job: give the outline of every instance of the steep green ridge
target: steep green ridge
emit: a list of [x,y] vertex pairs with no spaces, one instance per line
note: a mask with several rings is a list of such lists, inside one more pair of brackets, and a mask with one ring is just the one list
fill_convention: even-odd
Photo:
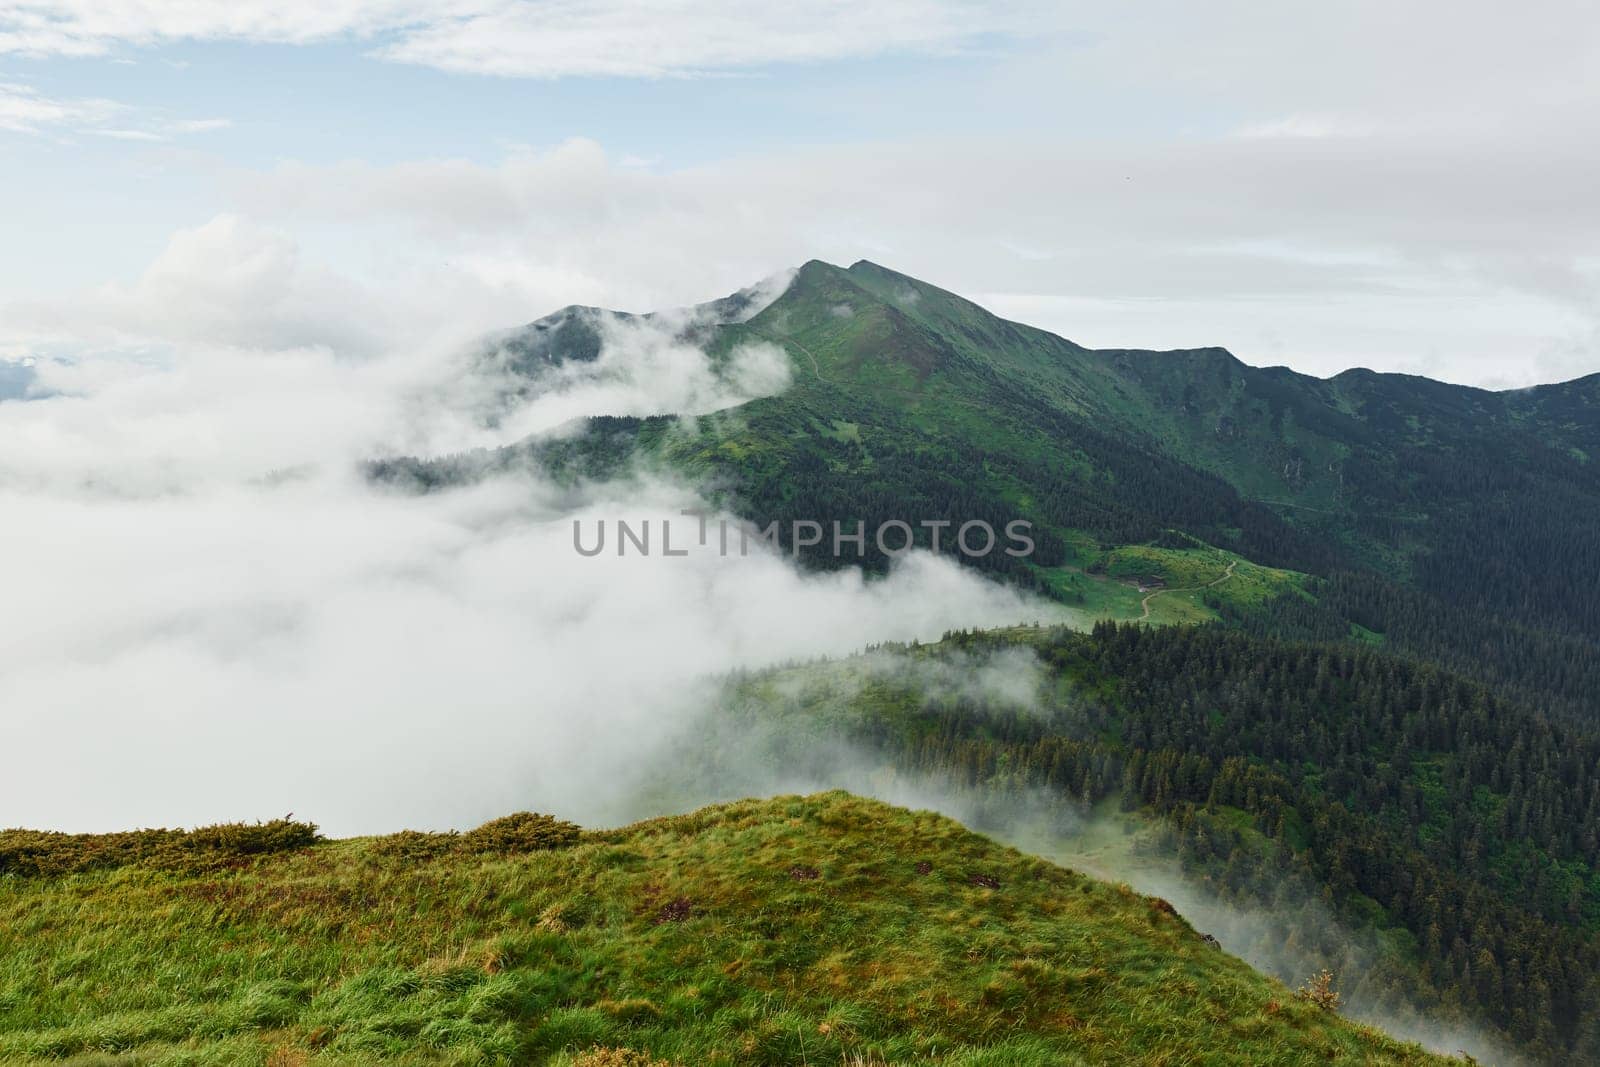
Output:
[[1322,1063],[1422,1064],[1442,1061],[1308,1003],[1209,944],[1161,904],[996,845],[945,819],[836,793],[738,803],[537,848],[480,851],[438,834],[318,843],[212,870],[122,868],[0,881],[0,1063],[79,1055],[78,1063],[570,1063],[593,1047],[630,1048],[676,1064],[849,1064]]
[[1406,376],[1353,371],[1326,382],[1279,368],[1250,368],[1218,348],[1176,352],[1088,351],[1052,335],[998,319],[966,300],[867,263],[842,273],[936,336],[980,380],[988,373],[999,383],[971,395],[985,407],[1007,390],[1033,393],[1142,447],[1223,479],[1245,500],[1260,502],[1326,549],[1319,554],[1285,545],[1256,547],[1243,535],[1232,543],[1195,528],[1198,516],[1183,516],[1182,529],[1265,562],[1300,564],[1300,569],[1365,568],[1404,580],[1445,602],[1560,631],[1600,636],[1600,608],[1574,575],[1600,573],[1600,470],[1589,460],[1600,434],[1600,376],[1526,391],[1493,393]]
[[[1257,639],[1211,627],[1104,626],[1086,634],[1064,629],[1025,629],[951,636],[938,645],[894,649],[737,678],[722,706],[668,764],[737,792],[773,776],[858,787],[892,769],[914,794],[936,792],[993,815],[984,825],[1014,836],[1026,811],[1069,826],[1106,804],[1144,820],[1211,895],[1272,914],[1299,948],[1294,974],[1333,965],[1364,1003],[1445,1018],[1462,1013],[1549,1063],[1600,1059],[1600,798],[1595,787],[1600,733],[1556,724],[1459,677],[1373,650]],[[1363,932],[1373,951],[1352,963],[1348,932]],[[1325,928],[1328,909],[1347,933]]]

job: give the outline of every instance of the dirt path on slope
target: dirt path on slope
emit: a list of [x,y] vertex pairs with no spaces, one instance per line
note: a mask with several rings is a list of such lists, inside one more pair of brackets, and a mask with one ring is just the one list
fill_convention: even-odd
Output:
[[1197,591],[1213,587],[1223,582],[1233,575],[1238,560],[1231,560],[1224,572],[1219,578],[1199,586],[1176,589],[1160,589],[1152,592],[1141,600],[1142,613],[1139,621],[1148,621],[1150,614],[1150,604],[1153,599],[1165,593]]

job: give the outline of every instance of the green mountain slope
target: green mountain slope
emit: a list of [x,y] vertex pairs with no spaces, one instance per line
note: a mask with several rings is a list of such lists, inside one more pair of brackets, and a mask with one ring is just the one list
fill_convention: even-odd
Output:
[[[673,419],[598,419],[584,438],[530,441],[498,455],[380,463],[378,473],[434,486],[531,455],[559,473],[613,475],[639,464],[663,464],[715,489],[720,503],[761,524],[814,520],[875,528],[885,520],[1032,522],[1038,548],[1026,562],[1000,553],[961,561],[1108,618],[1189,621],[1222,618],[1239,625],[1321,639],[1381,640],[1399,651],[1447,664],[1557,712],[1592,718],[1600,685],[1600,605],[1583,580],[1600,569],[1600,376],[1513,393],[1493,393],[1404,376],[1355,371],[1328,380],[1243,364],[1219,348],[1166,352],[1091,351],[1053,334],[999,318],[955,295],[865,261],[845,269],[814,261],[803,266],[785,291],[756,314],[748,296],[669,316],[719,360],[750,341],[783,345],[795,378],[785,392],[685,424]],[[594,309],[570,309],[500,340],[511,365],[593,357],[602,340]],[[888,566],[870,540],[864,558],[835,558],[827,541],[799,553],[813,566]],[[1182,590],[1150,600],[1135,586],[1158,582]],[[1255,564],[1220,580],[1233,559]],[[1195,560],[1217,561],[1198,582]]]
[[191,866],[150,860],[67,875],[0,878],[0,1062],[79,1055],[79,1063],[632,1063],[587,1050],[626,1047],[675,1064],[928,1063],[986,1065],[1101,1063],[1424,1063],[1440,1061],[1304,1001],[1213,947],[1160,903],[1002,848],[942,818],[838,794],[740,803],[570,840],[548,825],[529,838],[525,823],[460,837],[415,834],[304,845],[273,854]]

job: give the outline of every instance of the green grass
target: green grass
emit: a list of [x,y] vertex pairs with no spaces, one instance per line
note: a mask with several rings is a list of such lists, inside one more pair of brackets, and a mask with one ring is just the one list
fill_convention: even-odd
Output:
[[324,842],[224,870],[189,873],[136,866],[67,875],[0,879],[0,1063],[71,1057],[78,1063],[568,1063],[595,1046],[636,1049],[677,1064],[877,1064],[1046,1065],[1078,1063],[1430,1063],[1438,1059],[1295,999],[1281,986],[1200,940],[1184,921],[1143,897],[1004,848],[945,819],[836,793],[737,803],[586,836],[568,847],[511,856],[413,847],[378,838]]
[[1124,621],[1139,618],[1141,594],[1133,583],[1087,573],[1076,567],[1043,568],[1039,572],[1054,596],[1080,610],[1090,619],[1113,619]]
[[[1218,607],[1225,604],[1239,611],[1252,610],[1287,592],[1309,597],[1309,576],[1296,571],[1260,566],[1238,555],[1195,541],[1189,548],[1170,548],[1147,545],[1128,545],[1099,549],[1077,540],[1070,542],[1079,565],[1043,569],[1039,572],[1053,595],[1078,609],[1089,618],[1121,621],[1144,620],[1157,624],[1182,624],[1212,621],[1221,617]],[[1149,612],[1146,617],[1143,606],[1148,598]]]
[[1121,546],[1106,553],[1103,564],[1108,575],[1115,577],[1157,577],[1166,586],[1149,601],[1151,621],[1159,623],[1190,623],[1218,618],[1217,604],[1226,604],[1243,611],[1255,608],[1284,593],[1306,593],[1307,576],[1295,571],[1261,566],[1235,554],[1198,544],[1194,548],[1176,549],[1145,546]]

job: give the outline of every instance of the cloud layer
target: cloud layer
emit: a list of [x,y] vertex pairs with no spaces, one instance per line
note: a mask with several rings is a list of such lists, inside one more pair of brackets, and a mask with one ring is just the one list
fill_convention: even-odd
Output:
[[[679,511],[701,503],[693,487],[644,479],[563,489],[526,470],[458,491],[418,497],[377,488],[357,477],[358,460],[384,454],[453,452],[559,424],[575,412],[647,414],[673,407],[716,407],[784,386],[772,351],[750,350],[719,368],[663,330],[610,329],[601,359],[563,372],[511,419],[486,420],[485,399],[504,383],[468,380],[484,367],[456,349],[378,352],[353,358],[325,347],[280,347],[168,342],[156,355],[122,349],[39,365],[42,398],[1,403],[0,508],[0,579],[9,607],[0,623],[0,705],[8,751],[21,754],[0,781],[0,822],[84,830],[264,817],[292,810],[338,833],[468,824],[528,806],[595,818],[697,709],[697,680],[710,673],[1049,613],[938,558],[915,556],[882,582],[855,573],[809,576],[772,554],[580,558],[572,544],[572,522],[679,519],[673,540],[684,545],[693,526]],[[273,291],[285,258],[274,240],[223,226],[164,256],[168,268],[222,240],[238,269],[199,297],[227,306],[235,289]],[[160,286],[164,266],[140,284]]]

